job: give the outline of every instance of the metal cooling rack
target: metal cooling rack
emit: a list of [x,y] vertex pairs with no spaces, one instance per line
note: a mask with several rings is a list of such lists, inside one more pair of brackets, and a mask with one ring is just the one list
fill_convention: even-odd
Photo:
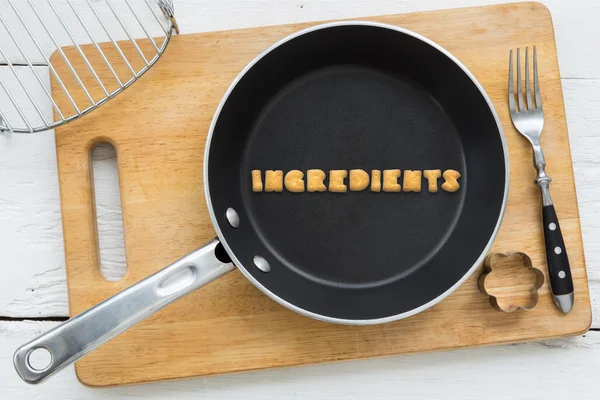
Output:
[[[0,133],[31,133],[43,131],[68,123],[93,111],[129,87],[155,64],[166,48],[173,33],[179,33],[171,0],[0,0]],[[59,96],[65,96],[70,107],[59,107],[50,90],[50,80],[60,88]],[[102,80],[98,73],[102,68],[106,73],[101,76],[111,76],[110,81]],[[91,61],[91,53],[96,51],[101,62]],[[64,49],[71,46],[71,52]]]

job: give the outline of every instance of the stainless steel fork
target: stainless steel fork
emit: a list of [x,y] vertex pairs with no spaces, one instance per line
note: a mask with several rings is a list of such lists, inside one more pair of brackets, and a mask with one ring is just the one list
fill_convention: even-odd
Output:
[[520,49],[517,49],[517,100],[515,100],[513,72],[513,51],[510,49],[508,91],[510,115],[515,128],[530,142],[533,148],[534,165],[538,173],[536,183],[542,191],[542,212],[547,264],[550,281],[555,303],[562,312],[567,313],[572,309],[574,302],[574,291],[570,266],[564,242],[555,210],[550,194],[549,187],[551,179],[545,171],[546,163],[542,150],[540,141],[544,123],[544,116],[538,78],[537,57],[536,47],[533,46],[533,83],[535,103],[532,96],[529,73],[529,52],[527,47],[525,51],[525,90],[526,104],[523,94],[523,87],[521,79],[521,64]]

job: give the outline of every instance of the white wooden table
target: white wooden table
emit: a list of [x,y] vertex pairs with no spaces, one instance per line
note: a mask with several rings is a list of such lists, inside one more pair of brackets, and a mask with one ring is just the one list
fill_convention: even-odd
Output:
[[[600,392],[600,288],[600,137],[600,3],[594,0],[546,0],[554,21],[582,225],[585,251],[594,311],[592,329],[582,337],[536,343],[493,347],[275,370],[99,390],[86,388],[77,381],[71,366],[42,385],[29,386],[21,381],[12,368],[12,355],[17,346],[54,326],[68,315],[64,257],[54,137],[52,131],[33,135],[14,135],[10,139],[0,136],[0,399],[116,399],[136,397],[192,399],[204,398],[279,399],[287,396],[308,399],[417,397],[421,399],[455,398],[460,399],[525,399],[556,398],[599,399]],[[488,0],[198,0],[175,0],[178,21],[183,33],[329,19],[500,3]],[[114,174],[114,162],[99,161],[99,180]],[[120,259],[119,249],[113,249],[108,235],[107,258]],[[119,197],[107,192],[105,202]],[[0,74],[6,73],[8,68],[0,64]],[[111,227],[110,212],[105,225]]]

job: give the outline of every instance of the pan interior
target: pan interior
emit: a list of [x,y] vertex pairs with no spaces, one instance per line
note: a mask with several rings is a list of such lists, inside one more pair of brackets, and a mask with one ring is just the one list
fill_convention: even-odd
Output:
[[[393,169],[409,170],[450,169],[465,171],[464,157],[460,138],[449,117],[426,89],[406,77],[359,65],[337,65],[313,71],[290,83],[268,102],[253,128],[243,157],[242,171],[280,169],[284,171],[318,169],[323,171],[361,169],[367,171]],[[253,193],[248,179],[242,179],[242,192],[245,206],[262,239],[284,264],[309,278],[333,286],[374,286],[401,278],[425,263],[445,242],[454,224],[464,198],[464,191],[428,193],[425,183],[421,193],[391,193],[370,191],[339,193]]]
[[[367,323],[402,318],[437,302],[470,273],[489,247],[506,204],[507,183],[505,149],[500,128],[494,112],[477,83],[445,51],[409,33],[380,25],[347,23],[308,31],[272,48],[247,68],[228,92],[214,119],[207,155],[206,171],[208,201],[219,236],[232,259],[252,282],[282,304],[310,316],[334,322]],[[462,174],[460,191],[429,193],[425,178],[420,193],[350,192],[254,193],[251,184],[251,170],[280,170],[286,172],[293,169],[306,170],[399,170],[456,169]],[[231,227],[226,216],[230,207],[239,215],[239,226]],[[268,262],[268,273],[254,265],[256,255]]]

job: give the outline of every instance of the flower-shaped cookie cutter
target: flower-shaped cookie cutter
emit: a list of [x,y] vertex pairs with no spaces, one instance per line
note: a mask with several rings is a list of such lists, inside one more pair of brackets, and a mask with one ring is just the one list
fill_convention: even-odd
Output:
[[[519,310],[530,310],[536,306],[539,298],[538,291],[543,285],[544,281],[544,274],[532,265],[531,259],[527,254],[520,252],[515,252],[511,253],[494,253],[487,256],[484,262],[484,272],[479,276],[478,285],[481,292],[490,297],[490,303],[495,310],[503,312],[513,312]],[[489,293],[486,287],[486,279],[492,271],[494,267],[494,260],[497,258],[508,258],[516,256],[522,258],[523,267],[534,272],[536,279],[535,283],[530,292],[530,302],[526,305],[518,305],[510,304],[507,309],[500,306],[497,297]]]

